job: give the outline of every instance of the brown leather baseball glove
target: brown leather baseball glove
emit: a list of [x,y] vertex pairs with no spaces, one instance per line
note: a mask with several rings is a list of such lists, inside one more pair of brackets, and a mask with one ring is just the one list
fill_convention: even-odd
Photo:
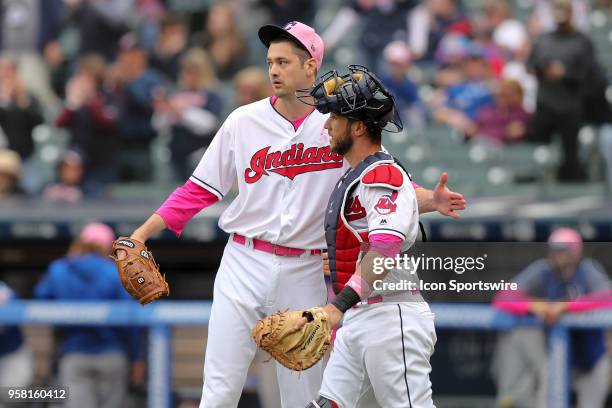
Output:
[[[327,313],[320,306],[303,311],[278,312],[258,321],[252,331],[253,338],[258,346],[272,355],[280,364],[294,371],[300,371],[310,368],[323,357],[330,345],[332,330]],[[305,317],[309,322],[299,329],[298,324]]]
[[[152,254],[142,242],[126,237],[120,237],[113,242],[112,250],[113,254],[111,257],[115,261],[121,282],[126,291],[143,305],[149,303],[161,296],[169,294],[169,286],[165,279],[159,272],[159,267],[155,261]],[[127,255],[119,260],[118,253],[119,249],[125,251]]]

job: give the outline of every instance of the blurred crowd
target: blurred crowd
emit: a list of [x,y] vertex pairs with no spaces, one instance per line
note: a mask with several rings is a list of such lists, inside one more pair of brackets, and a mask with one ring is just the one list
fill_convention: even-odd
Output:
[[[47,385],[69,389],[69,397],[63,406],[69,408],[95,407],[104,408],[126,407],[129,385],[142,385],[145,378],[145,367],[141,354],[141,329],[137,327],[123,327],[59,326],[54,328],[51,369],[47,377],[39,380]],[[71,244],[65,256],[52,262],[33,290],[36,300],[82,302],[122,300],[132,301],[121,285],[115,264],[109,257],[115,235],[109,226],[99,223],[90,223],[85,226]],[[31,338],[29,342],[19,326],[0,326],[0,387],[28,387],[36,383]],[[0,281],[0,306],[16,299],[15,293],[4,282]]]
[[[498,344],[494,355],[493,370],[498,392],[498,408],[546,407],[549,374],[546,359],[548,354],[547,331],[565,315],[610,308],[612,296],[612,283],[606,270],[601,264],[586,253],[581,235],[572,228],[560,228],[553,231],[548,239],[548,256],[533,261],[513,279],[519,289],[499,292],[493,302],[494,307],[504,312],[517,316],[534,315],[543,325],[533,327],[525,326],[515,327],[498,333]],[[610,384],[610,358],[603,328],[569,330],[569,343],[570,389],[575,391],[576,403],[571,405],[579,408],[605,408]]]
[[[547,143],[559,136],[563,157],[557,173],[559,181],[584,181],[584,164],[578,158],[578,133],[587,124],[601,126],[601,156],[612,161],[612,114],[606,92],[608,81],[597,51],[589,36],[593,11],[600,11],[603,17],[612,15],[610,1],[568,0],[534,0],[527,19],[514,16],[518,3],[508,0],[365,0],[322,2],[302,0],[233,0],[191,3],[190,7],[176,8],[181,2],[158,0],[1,0],[0,36],[0,196],[27,196],[70,203],[104,195],[114,182],[152,182],[155,164],[153,146],[161,142],[172,173],[167,179],[178,182],[187,178],[227,114],[234,108],[271,95],[265,68],[265,51],[254,34],[261,24],[299,20],[319,28],[326,45],[325,68],[340,68],[343,46],[352,45],[352,62],[372,67],[395,95],[403,119],[409,127],[448,126],[467,141],[477,140],[497,146],[524,142]],[[68,143],[54,160],[56,174],[42,174],[37,166],[36,135],[41,125],[66,131]],[[319,11],[331,9],[330,16]]]

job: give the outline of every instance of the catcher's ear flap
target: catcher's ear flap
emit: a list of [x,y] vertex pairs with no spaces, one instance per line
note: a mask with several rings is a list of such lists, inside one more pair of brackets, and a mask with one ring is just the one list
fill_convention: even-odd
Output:
[[309,323],[313,321],[314,319],[314,318],[313,314],[309,311],[305,311],[302,313],[302,317],[305,317]]
[[344,80],[339,77],[335,77],[328,80],[323,83],[323,87],[325,91],[326,95],[330,96],[334,94],[340,86],[344,84]]

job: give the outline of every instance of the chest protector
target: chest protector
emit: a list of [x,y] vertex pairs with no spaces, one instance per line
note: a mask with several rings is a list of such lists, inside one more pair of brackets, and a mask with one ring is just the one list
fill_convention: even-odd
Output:
[[344,214],[347,200],[358,185],[366,170],[371,169],[374,164],[390,164],[395,163],[395,159],[386,152],[378,152],[367,157],[354,169],[346,173],[339,181],[330,198],[327,208],[325,219],[325,234],[328,251],[330,272],[334,293],[339,293],[355,271],[362,244],[368,242],[368,230],[360,233],[350,228]]

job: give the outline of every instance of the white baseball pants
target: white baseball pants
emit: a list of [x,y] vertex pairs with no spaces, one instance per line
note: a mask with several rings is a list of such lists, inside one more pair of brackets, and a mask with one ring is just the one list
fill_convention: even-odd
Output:
[[[300,257],[282,257],[252,249],[249,245],[243,246],[230,240],[225,248],[214,286],[213,303],[209,325],[204,368],[204,384],[200,408],[235,408],[238,404],[246,378],[248,369],[256,353],[256,346],[252,338],[251,331],[257,320],[277,311],[303,309],[326,304],[326,290],[322,269],[322,260],[320,256],[306,254]],[[318,395],[324,368],[322,362],[298,374],[277,364],[277,373],[283,408],[296,408],[303,407]]]
[[385,302],[350,309],[345,315],[343,325],[338,331],[330,358],[326,368],[320,394],[337,403],[340,408],[434,408],[429,374],[431,370],[430,357],[433,353],[436,340],[434,325],[434,316],[426,302],[383,303]]

